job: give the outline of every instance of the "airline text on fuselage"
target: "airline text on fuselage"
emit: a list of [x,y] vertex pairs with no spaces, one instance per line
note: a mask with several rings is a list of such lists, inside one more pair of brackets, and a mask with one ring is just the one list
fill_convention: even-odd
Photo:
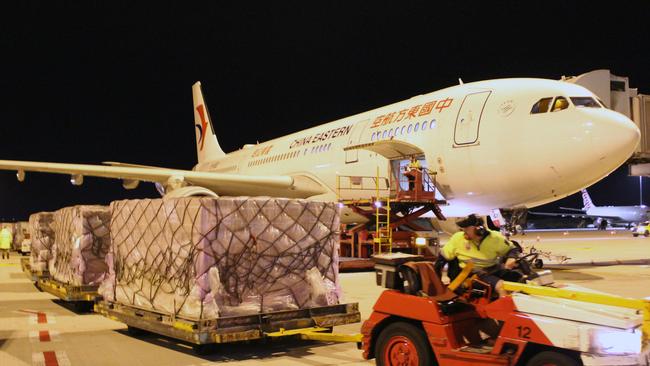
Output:
[[332,139],[349,134],[351,130],[353,125],[349,125],[342,127],[333,129],[320,133],[306,137],[294,140],[290,145],[290,149],[307,145],[313,143],[326,140],[328,139]]
[[446,99],[430,101],[424,104],[417,105],[410,108],[400,110],[399,112],[393,112],[383,115],[378,116],[373,122],[370,128],[374,128],[388,124],[400,122],[400,121],[427,115],[433,112],[434,109],[441,113],[443,109],[450,107],[453,101],[453,98],[444,98]]

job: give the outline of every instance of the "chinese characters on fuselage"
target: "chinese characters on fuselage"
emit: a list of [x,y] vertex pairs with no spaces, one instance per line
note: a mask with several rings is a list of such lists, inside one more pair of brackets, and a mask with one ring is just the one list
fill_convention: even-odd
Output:
[[434,109],[441,113],[443,109],[450,107],[453,101],[452,97],[437,101],[436,100],[428,102],[424,104],[417,105],[410,108],[403,109],[398,112],[393,112],[383,115],[378,116],[373,122],[370,128],[374,128],[393,123],[397,123],[402,121],[421,116],[429,115]]

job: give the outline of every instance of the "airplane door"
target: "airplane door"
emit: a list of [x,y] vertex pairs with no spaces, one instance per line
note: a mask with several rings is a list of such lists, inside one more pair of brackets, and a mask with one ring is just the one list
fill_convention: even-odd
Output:
[[484,91],[467,95],[464,99],[457,117],[454,132],[454,141],[456,145],[465,145],[477,143],[479,136],[479,130],[481,118],[485,104],[491,92],[492,91]]
[[[360,136],[365,129],[369,121],[370,120],[364,120],[357,123],[353,126],[351,134],[349,136],[347,146],[353,146],[358,144],[360,140]],[[346,164],[350,163],[354,163],[358,161],[358,157],[359,151],[358,149],[346,150]]]

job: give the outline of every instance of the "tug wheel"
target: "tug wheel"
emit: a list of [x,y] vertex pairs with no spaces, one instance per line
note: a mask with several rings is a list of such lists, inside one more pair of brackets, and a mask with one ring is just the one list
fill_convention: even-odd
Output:
[[551,351],[546,351],[538,354],[530,359],[526,365],[527,366],[580,366],[581,364],[575,359],[565,354],[557,352]]
[[396,322],[385,328],[380,334],[377,341],[376,356],[376,363],[380,366],[428,366],[434,364],[434,358],[424,332],[412,324],[403,322]]

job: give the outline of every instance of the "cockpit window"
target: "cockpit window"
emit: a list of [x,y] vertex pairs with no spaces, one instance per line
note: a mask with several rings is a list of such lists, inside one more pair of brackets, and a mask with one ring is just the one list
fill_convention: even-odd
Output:
[[544,113],[548,111],[550,105],[553,98],[543,98],[534,104],[531,110],[531,114]]
[[595,99],[591,97],[570,97],[571,100],[576,107],[598,108],[600,108],[601,107]]
[[556,98],[553,104],[553,106],[551,112],[554,112],[562,110],[568,108],[569,104],[568,100],[561,96]]

